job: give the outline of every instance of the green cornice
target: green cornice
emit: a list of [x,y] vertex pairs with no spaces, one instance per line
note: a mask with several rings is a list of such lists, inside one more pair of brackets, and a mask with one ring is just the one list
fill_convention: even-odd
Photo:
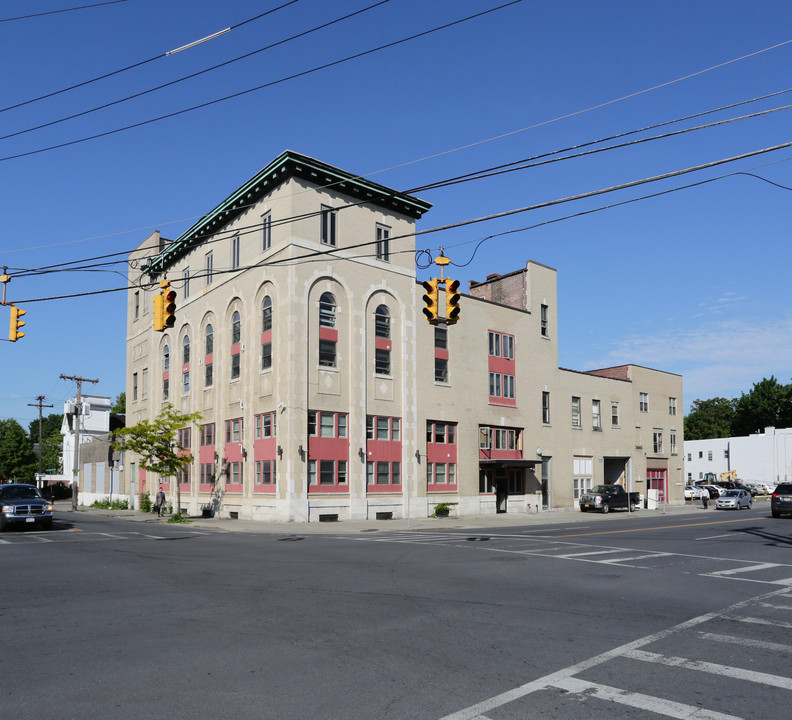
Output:
[[182,256],[227,225],[259,200],[292,177],[300,178],[319,187],[325,187],[348,196],[355,202],[363,202],[376,205],[386,210],[418,219],[431,208],[431,204],[412,196],[386,187],[340,169],[292,151],[286,150],[174,241],[170,242],[151,262],[148,273],[154,276],[166,270]]

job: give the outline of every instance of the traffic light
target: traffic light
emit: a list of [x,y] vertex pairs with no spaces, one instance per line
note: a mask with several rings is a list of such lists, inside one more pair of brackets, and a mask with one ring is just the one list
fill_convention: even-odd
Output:
[[170,288],[170,281],[164,280],[159,283],[162,290],[164,302],[163,303],[163,328],[170,328],[175,325],[176,297],[176,291]]
[[455,324],[458,320],[461,310],[459,306],[461,295],[458,290],[460,284],[459,280],[446,280],[446,324],[449,325]]
[[19,338],[24,337],[25,333],[19,331],[21,327],[27,324],[23,321],[19,320],[19,317],[26,314],[26,311],[11,305],[11,309],[9,333],[9,340],[13,342],[17,341]]
[[426,317],[428,322],[432,325],[438,325],[438,291],[439,279],[432,279],[421,283],[426,291],[422,298],[426,306],[423,309],[423,313]]
[[153,297],[154,310],[153,325],[155,331],[162,331],[165,329],[164,322],[164,297],[162,293],[159,293]]

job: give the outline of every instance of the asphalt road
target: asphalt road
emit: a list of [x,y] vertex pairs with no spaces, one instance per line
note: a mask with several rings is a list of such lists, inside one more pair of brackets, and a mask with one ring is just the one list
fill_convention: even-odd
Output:
[[4,652],[0,653],[0,716],[11,718],[157,718],[467,720],[618,718],[774,719],[787,716],[792,687],[792,519],[771,519],[766,502],[749,511],[648,515],[626,520],[624,514],[558,517],[557,521],[487,530],[437,526],[432,529],[343,533],[328,526],[326,534],[228,532],[217,528],[132,521],[84,512],[61,513],[52,532],[11,531],[0,536],[0,612]]

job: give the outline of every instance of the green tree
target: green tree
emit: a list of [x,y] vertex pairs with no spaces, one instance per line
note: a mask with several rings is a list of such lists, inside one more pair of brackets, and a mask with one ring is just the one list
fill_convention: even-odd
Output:
[[734,401],[721,397],[705,400],[696,400],[692,403],[690,412],[684,419],[684,440],[694,440],[730,437],[732,432],[732,423],[734,416]]
[[753,385],[751,391],[742,394],[740,398],[735,401],[735,411],[732,426],[732,436],[744,436],[761,431],[766,427],[789,427],[792,423],[792,385],[784,385],[778,382],[775,377],[771,376]]
[[121,392],[116,398],[114,404],[111,408],[111,412],[120,414],[124,414],[126,411],[126,397],[125,392]]
[[181,514],[179,474],[187,470],[191,464],[193,459],[187,448],[182,447],[178,441],[178,430],[185,428],[201,419],[201,413],[185,414],[178,412],[171,404],[167,404],[153,421],[144,420],[133,426],[117,430],[118,439],[112,444],[115,449],[124,452],[132,452],[140,458],[139,467],[158,474],[162,478],[171,478],[175,480],[177,489],[176,514]]
[[[60,433],[63,421],[63,415],[53,413],[42,418],[42,430],[41,434],[43,438],[51,436],[55,432]],[[29,436],[32,443],[38,443],[39,432],[38,428],[39,424],[38,418],[30,422],[29,427]]]
[[34,482],[35,474],[37,467],[37,459],[27,435],[21,425],[14,419],[0,420],[0,479],[21,482]]

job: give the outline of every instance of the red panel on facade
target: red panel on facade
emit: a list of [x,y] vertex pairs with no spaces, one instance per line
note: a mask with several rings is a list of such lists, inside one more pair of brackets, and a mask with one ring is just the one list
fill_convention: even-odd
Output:
[[376,349],[385,350],[390,351],[392,348],[392,344],[390,339],[386,338],[375,338],[375,345]]
[[319,338],[323,340],[327,340],[337,342],[338,338],[338,330],[333,328],[321,327],[319,329]]

